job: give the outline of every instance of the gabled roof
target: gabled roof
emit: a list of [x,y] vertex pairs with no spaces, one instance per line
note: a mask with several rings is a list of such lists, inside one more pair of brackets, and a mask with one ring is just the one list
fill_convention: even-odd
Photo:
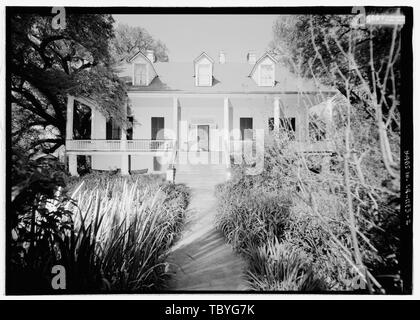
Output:
[[203,55],[204,56],[210,61],[210,62],[214,64],[214,60],[205,52],[203,52],[196,58],[195,58],[193,62],[195,63],[201,59]]
[[[130,64],[140,55],[144,58],[146,62],[150,65],[156,74],[157,74],[156,70],[153,63],[147,58],[147,56],[140,51],[139,51],[136,53],[127,60]],[[121,64],[124,65],[124,63]]]
[[[185,92],[208,93],[230,93],[234,92],[243,93],[264,93],[303,92],[334,91],[334,89],[319,85],[314,81],[301,78],[292,73],[283,65],[277,64],[275,70],[275,83],[273,87],[261,87],[257,85],[253,79],[249,77],[249,71],[252,66],[245,62],[241,63],[228,62],[224,64],[215,63],[213,66],[213,85],[208,87],[195,86],[194,76],[191,72],[191,62],[158,62],[153,65],[158,75],[149,86],[130,86],[129,91],[148,92]],[[121,66],[119,75],[129,83],[132,79],[132,72],[130,63],[123,66]]]
[[143,52],[139,51],[138,52],[131,56],[127,61],[130,63],[136,58],[140,55],[144,58],[153,66],[153,62],[151,62]]
[[272,60],[276,65],[278,62],[274,57],[267,52],[266,52],[257,60],[252,69],[250,73],[249,74],[250,78],[252,76],[256,68],[263,59],[267,57]]

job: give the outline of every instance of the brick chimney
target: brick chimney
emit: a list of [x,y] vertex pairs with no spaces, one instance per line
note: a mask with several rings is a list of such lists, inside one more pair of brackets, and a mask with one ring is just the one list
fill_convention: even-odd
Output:
[[224,51],[220,51],[219,56],[219,63],[221,64],[225,64],[226,62],[226,56]]
[[146,52],[146,56],[152,63],[156,62],[156,58],[154,52],[154,50],[147,50]]
[[256,63],[256,55],[254,51],[249,51],[247,55],[247,59],[248,63],[252,65]]

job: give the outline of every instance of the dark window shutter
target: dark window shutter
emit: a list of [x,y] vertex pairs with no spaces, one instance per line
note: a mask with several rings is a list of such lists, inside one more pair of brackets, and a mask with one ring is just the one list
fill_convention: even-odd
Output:
[[164,117],[152,117],[151,120],[151,139],[153,140],[157,140],[164,139],[164,136],[163,138],[162,134],[161,132],[159,136],[159,131],[163,129],[164,129]]
[[253,125],[253,118],[240,118],[240,125],[241,139],[243,140],[247,139],[248,140],[252,139],[252,137],[253,131],[252,133]]
[[270,117],[268,121],[269,131],[273,131],[274,129],[274,117]]
[[127,118],[129,119],[128,120],[130,124],[129,128],[127,130],[127,140],[133,140],[133,117],[131,116]]
[[112,140],[112,119],[108,119],[106,123],[106,139],[108,140]]

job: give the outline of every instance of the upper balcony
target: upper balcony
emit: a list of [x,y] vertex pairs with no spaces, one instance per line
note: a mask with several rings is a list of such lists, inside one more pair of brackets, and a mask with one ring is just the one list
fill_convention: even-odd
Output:
[[66,151],[70,153],[84,154],[91,153],[139,153],[162,152],[170,152],[174,150],[175,146],[175,140],[149,140],[145,139],[127,140],[115,140],[95,139],[90,140],[66,140]]

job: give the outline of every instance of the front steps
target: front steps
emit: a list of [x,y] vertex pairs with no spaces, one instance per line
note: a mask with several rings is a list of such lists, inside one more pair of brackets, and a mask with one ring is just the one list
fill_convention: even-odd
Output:
[[[221,160],[223,157],[223,153],[216,154],[207,152],[206,153],[200,152],[202,153],[195,158],[189,158],[187,162],[185,158],[181,158],[186,155],[180,154],[176,166],[176,170],[175,183],[183,183],[195,188],[207,188],[226,181],[228,176],[228,170],[224,161]],[[218,155],[220,156],[220,161],[215,161]],[[199,158],[202,161],[198,161]]]

